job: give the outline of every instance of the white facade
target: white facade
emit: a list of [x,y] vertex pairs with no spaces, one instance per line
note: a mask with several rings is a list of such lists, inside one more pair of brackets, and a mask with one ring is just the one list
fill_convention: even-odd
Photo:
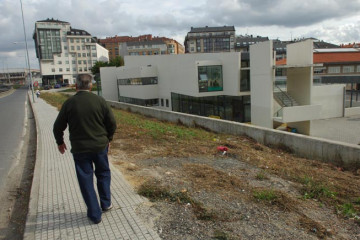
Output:
[[[251,123],[262,127],[273,128],[285,122],[289,127],[296,128],[299,133],[309,134],[311,130],[311,120],[338,116],[343,108],[342,93],[343,85],[331,86],[317,86],[315,90],[312,82],[313,76],[312,41],[308,41],[296,43],[288,46],[288,65],[280,67],[287,68],[287,87],[286,92],[294,98],[296,105],[281,106],[275,98],[275,83],[276,55],[273,50],[272,41],[269,41],[250,46],[250,67],[241,68],[242,62],[241,53],[219,53],[149,56],[125,56],[125,67],[100,68],[104,99],[131,103],[204,116],[213,116],[228,120],[244,122],[249,121],[251,115]],[[208,72],[202,72],[208,68],[215,72],[220,68],[222,82],[219,87],[208,80]],[[250,92],[241,88],[244,79],[241,79],[242,71],[250,71],[251,99],[251,113],[250,110]],[[221,110],[211,112],[213,106]],[[203,92],[203,81],[207,83]],[[153,100],[147,104],[146,100]]]
[[108,50],[97,44],[90,34],[82,30],[72,29],[69,23],[53,20],[41,21],[35,23],[35,28],[34,39],[36,43],[37,51],[37,57],[39,58],[40,68],[43,79],[46,78],[49,83],[62,82],[72,84],[75,82],[77,74],[86,73],[91,74],[91,67],[98,61],[102,61],[107,62],[109,59],[108,54]]
[[[140,102],[145,101],[151,102],[153,107],[160,108],[167,110],[174,110],[172,99],[172,94],[176,94],[196,99],[198,99],[193,101],[201,101],[207,97],[216,97],[220,96],[233,97],[249,97],[250,91],[242,92],[240,88],[240,79],[241,53],[217,53],[199,54],[169,55],[145,56],[125,56],[125,66],[116,68],[101,68],[102,93],[105,99],[116,101],[122,101],[126,102],[126,99]],[[226,119],[232,118],[236,111],[242,112],[244,110],[237,110],[233,107],[227,106],[226,110],[222,104],[220,111],[211,113],[211,111],[203,112],[199,110],[199,114],[207,116],[216,115]],[[186,102],[190,109],[183,109],[183,112],[190,112],[198,106],[193,102]],[[218,79],[213,78],[208,74],[214,74]],[[244,120],[245,118],[243,113],[239,113]],[[202,74],[201,71],[208,71],[208,68],[210,73],[206,72]]]

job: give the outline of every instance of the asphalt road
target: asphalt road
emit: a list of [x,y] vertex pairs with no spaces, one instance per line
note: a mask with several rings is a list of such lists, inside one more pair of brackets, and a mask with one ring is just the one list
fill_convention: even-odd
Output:
[[18,164],[20,156],[20,150],[23,144],[23,138],[25,126],[27,123],[25,117],[26,100],[27,94],[27,89],[19,89],[9,95],[4,97],[0,97],[0,191],[3,187],[11,170]]

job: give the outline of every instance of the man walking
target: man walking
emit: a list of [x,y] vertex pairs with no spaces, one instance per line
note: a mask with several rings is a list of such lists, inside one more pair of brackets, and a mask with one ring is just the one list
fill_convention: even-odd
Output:
[[[63,105],[58,115],[53,127],[53,131],[60,153],[63,154],[67,148],[63,140],[64,131],[68,124],[70,134],[71,150],[74,159],[77,176],[82,195],[87,207],[87,216],[96,224],[101,222],[102,210],[105,211],[112,209],[110,187],[111,175],[108,160],[108,150],[110,142],[116,129],[116,121],[110,108],[104,99],[90,92],[92,85],[92,79],[91,75],[85,74],[78,74],[76,82],[76,87],[77,93],[66,101]],[[95,175],[97,179],[97,187],[100,199],[100,207],[94,187],[93,178],[94,171],[93,164],[95,165]]]

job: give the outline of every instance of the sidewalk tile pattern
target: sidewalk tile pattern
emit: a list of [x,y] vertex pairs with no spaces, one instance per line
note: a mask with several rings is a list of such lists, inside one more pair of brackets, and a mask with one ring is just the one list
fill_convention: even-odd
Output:
[[68,132],[65,133],[66,144],[69,149],[62,155],[58,152],[52,131],[53,124],[58,112],[55,108],[49,105],[40,98],[34,105],[34,111],[36,111],[39,125],[41,142],[42,146],[41,151],[41,172],[35,235],[35,239],[107,239],[127,239],[131,240],[140,239],[160,239],[158,235],[151,229],[144,225],[142,221],[136,216],[134,208],[139,204],[143,202],[143,198],[136,194],[118,170],[111,166],[112,174],[112,185],[111,185],[113,209],[103,214],[101,223],[97,225],[91,223],[86,214],[86,207],[81,195],[77,180],[72,156],[70,152],[70,143],[68,139]]

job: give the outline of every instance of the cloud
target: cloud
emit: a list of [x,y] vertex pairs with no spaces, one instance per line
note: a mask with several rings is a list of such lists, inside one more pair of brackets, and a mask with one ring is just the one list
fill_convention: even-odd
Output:
[[[191,27],[215,26],[232,25],[241,31],[236,34],[243,34],[250,29],[254,35],[277,37],[289,39],[291,34],[296,37],[300,36],[315,37],[331,42],[347,42],[359,41],[359,22],[357,18],[360,12],[360,0],[349,0],[345,1],[335,0],[235,0],[174,0],[170,1],[156,0],[66,0],[59,1],[55,0],[23,0],[24,14],[29,51],[32,61],[36,62],[34,44],[32,37],[35,21],[51,18],[69,22],[72,27],[85,30],[94,36],[101,38],[117,35],[124,35],[135,36],[145,34],[159,35],[176,39],[181,43]],[[0,0],[0,30],[2,34],[0,40],[0,59],[6,52],[21,51],[25,45],[18,44],[14,45],[13,42],[24,42],[20,2],[11,0]]]

